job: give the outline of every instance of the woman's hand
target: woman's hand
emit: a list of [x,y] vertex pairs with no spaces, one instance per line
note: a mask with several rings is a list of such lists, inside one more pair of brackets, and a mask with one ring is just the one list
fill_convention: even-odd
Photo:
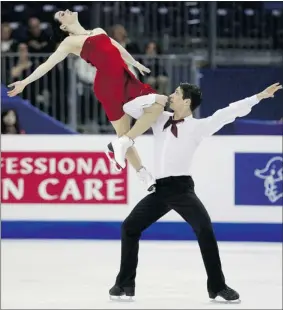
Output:
[[7,86],[10,87],[14,87],[13,89],[7,92],[8,96],[9,97],[13,97],[17,95],[23,91],[26,86],[26,84],[22,81],[18,81],[13,83]]
[[139,71],[142,75],[145,75],[145,73],[150,73],[151,71],[151,70],[140,63],[138,61],[137,63],[136,61],[135,66]]

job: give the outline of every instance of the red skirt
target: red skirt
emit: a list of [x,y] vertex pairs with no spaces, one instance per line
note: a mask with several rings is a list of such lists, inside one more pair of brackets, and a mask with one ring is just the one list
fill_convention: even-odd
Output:
[[123,67],[110,69],[107,74],[98,70],[96,76],[94,83],[94,91],[97,98],[100,101],[109,120],[110,121],[114,121],[118,120],[125,114],[123,110],[123,105],[128,102],[140,96],[151,94],[156,92],[150,85],[140,82],[126,66]]

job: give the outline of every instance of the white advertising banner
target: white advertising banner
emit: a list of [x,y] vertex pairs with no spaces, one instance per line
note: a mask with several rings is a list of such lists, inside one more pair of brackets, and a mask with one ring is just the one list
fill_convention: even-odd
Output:
[[[122,221],[140,199],[146,195],[146,191],[139,182],[134,170],[129,166],[118,174],[109,163],[104,152],[105,146],[115,137],[107,135],[67,135],[61,136],[53,135],[46,136],[38,135],[3,135],[1,140],[1,186],[2,220],[69,220]],[[208,210],[213,222],[282,223],[282,215],[282,137],[276,136],[217,136],[205,139],[195,154],[193,165],[193,177],[196,187],[196,192]],[[144,165],[154,174],[153,154],[154,150],[153,136],[144,136],[137,139],[136,146]],[[160,221],[184,221],[174,212],[170,212]]]

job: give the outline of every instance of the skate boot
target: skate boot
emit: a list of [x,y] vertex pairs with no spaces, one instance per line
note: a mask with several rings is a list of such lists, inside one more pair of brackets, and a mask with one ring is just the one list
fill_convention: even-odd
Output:
[[109,291],[110,298],[111,300],[120,301],[125,301],[127,302],[134,301],[135,292],[135,288],[133,287],[121,287],[117,285],[114,285]]
[[226,302],[239,303],[240,301],[240,297],[238,293],[234,290],[227,286],[226,287],[217,293],[209,292],[209,298],[218,302]]

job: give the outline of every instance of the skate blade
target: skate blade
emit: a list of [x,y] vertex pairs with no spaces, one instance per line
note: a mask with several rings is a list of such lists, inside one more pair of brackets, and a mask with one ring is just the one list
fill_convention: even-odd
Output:
[[105,151],[105,153],[108,159],[118,173],[119,172],[122,170],[122,167],[115,161],[115,159],[110,156],[110,153],[114,154],[113,153],[113,149],[111,143],[109,143]]
[[109,296],[111,301],[122,302],[128,303],[136,301],[134,299],[134,297],[124,295],[120,296],[110,296],[112,295]]
[[220,304],[240,304],[241,302],[241,300],[240,299],[228,301],[219,296],[218,295],[215,299],[211,299],[209,300],[213,303]]

